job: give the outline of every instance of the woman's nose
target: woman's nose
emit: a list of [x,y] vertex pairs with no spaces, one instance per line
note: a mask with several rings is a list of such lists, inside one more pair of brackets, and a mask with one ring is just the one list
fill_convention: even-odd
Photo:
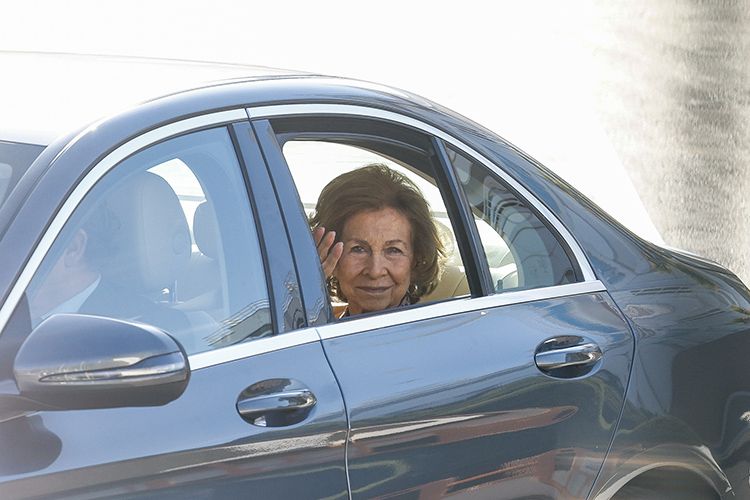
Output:
[[373,252],[369,257],[366,269],[367,274],[373,277],[379,277],[387,273],[387,261],[383,255],[379,253]]

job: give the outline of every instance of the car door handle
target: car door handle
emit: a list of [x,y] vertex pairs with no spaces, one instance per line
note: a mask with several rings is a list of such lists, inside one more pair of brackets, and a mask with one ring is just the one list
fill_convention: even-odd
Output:
[[552,349],[542,352],[535,353],[535,361],[540,370],[546,371],[569,367],[574,367],[592,365],[601,359],[602,353],[599,347],[593,343],[584,343],[578,345],[556,349]]
[[313,393],[305,388],[244,398],[237,401],[237,409],[242,418],[258,426],[278,426],[291,425],[303,419],[316,403],[317,401]]

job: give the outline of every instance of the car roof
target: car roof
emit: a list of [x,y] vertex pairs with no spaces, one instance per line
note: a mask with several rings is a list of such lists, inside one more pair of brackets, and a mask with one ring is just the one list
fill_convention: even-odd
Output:
[[0,87],[0,140],[46,145],[59,136],[139,103],[174,93],[227,81],[275,78],[306,74],[301,72],[258,66],[210,62],[97,55],[8,51],[0,51],[0,66],[3,70]]

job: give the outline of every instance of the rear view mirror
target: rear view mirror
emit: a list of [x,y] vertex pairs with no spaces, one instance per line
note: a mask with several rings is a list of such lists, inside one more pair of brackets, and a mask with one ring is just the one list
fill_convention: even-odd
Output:
[[102,317],[74,314],[55,314],[35,328],[20,348],[14,363],[14,375],[21,396],[40,404],[39,409],[57,409],[62,410],[135,406],[156,406],[165,404],[179,397],[186,388],[189,378],[189,367],[186,355],[177,342],[164,332],[148,325]]

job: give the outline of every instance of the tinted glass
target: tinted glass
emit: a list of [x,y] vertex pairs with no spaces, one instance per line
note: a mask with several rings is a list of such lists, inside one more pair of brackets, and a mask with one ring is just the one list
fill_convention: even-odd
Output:
[[526,289],[558,285],[576,281],[576,274],[567,252],[552,232],[526,203],[517,196],[486,168],[446,144],[448,154],[472,211],[496,291]]
[[227,130],[220,128],[182,136],[148,148],[125,160],[102,178],[86,196],[68,221],[39,268],[27,291],[33,327],[55,313],[84,313],[148,323],[163,329],[180,341],[188,353],[214,349],[271,333],[268,294],[254,220],[241,171]]

